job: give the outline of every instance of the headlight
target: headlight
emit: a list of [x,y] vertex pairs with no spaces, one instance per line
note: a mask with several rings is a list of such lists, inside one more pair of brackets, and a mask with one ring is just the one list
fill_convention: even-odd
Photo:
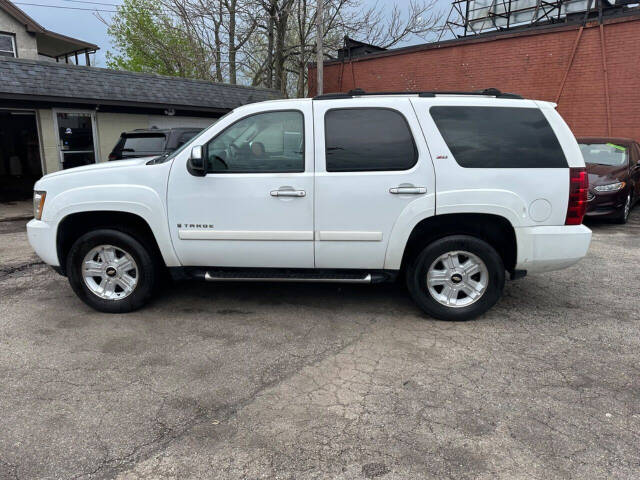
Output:
[[37,220],[41,220],[44,205],[46,196],[46,192],[42,191],[34,191],[33,201],[34,213],[34,218]]
[[605,185],[595,186],[594,189],[599,192],[603,193],[610,192],[615,192],[621,190],[626,186],[626,182],[616,182],[618,183],[614,183]]

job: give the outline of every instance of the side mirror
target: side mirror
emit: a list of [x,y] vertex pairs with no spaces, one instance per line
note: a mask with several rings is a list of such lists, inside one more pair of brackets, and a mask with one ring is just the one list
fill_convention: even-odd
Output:
[[189,173],[195,176],[206,176],[206,171],[203,146],[194,146],[191,151],[191,154],[188,160],[187,165],[187,169]]

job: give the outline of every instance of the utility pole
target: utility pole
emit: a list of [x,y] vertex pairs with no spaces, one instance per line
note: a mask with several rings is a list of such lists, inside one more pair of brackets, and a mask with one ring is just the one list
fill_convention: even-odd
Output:
[[317,95],[323,95],[323,8],[324,0],[317,0],[317,12],[316,16],[317,28]]

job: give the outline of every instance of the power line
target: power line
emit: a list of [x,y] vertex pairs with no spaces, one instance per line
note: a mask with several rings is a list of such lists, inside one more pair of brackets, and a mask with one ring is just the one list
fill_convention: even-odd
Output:
[[117,7],[121,5],[113,3],[107,3],[91,1],[81,0],[62,0],[64,1],[76,3],[88,4],[92,4],[106,6],[113,6]]
[[[73,7],[69,7],[57,5],[51,5],[31,3],[19,2],[13,2],[13,3],[21,5],[34,6],[51,8],[72,10],[89,11],[96,12],[117,13],[117,10],[111,10],[92,8]],[[87,2],[81,2],[84,3],[89,3]]]

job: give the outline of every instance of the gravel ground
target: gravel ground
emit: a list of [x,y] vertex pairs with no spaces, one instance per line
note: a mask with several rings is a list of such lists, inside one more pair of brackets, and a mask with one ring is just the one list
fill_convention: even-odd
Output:
[[638,207],[627,226],[596,224],[588,259],[569,269],[507,283],[504,299],[482,319],[465,323],[445,323],[422,317],[400,285],[363,286],[267,284],[176,284],[141,312],[121,316],[95,313],[76,299],[66,281],[38,262],[26,244],[24,221],[0,223],[0,479],[118,478],[123,479],[268,479],[567,478],[640,478],[640,211]]

